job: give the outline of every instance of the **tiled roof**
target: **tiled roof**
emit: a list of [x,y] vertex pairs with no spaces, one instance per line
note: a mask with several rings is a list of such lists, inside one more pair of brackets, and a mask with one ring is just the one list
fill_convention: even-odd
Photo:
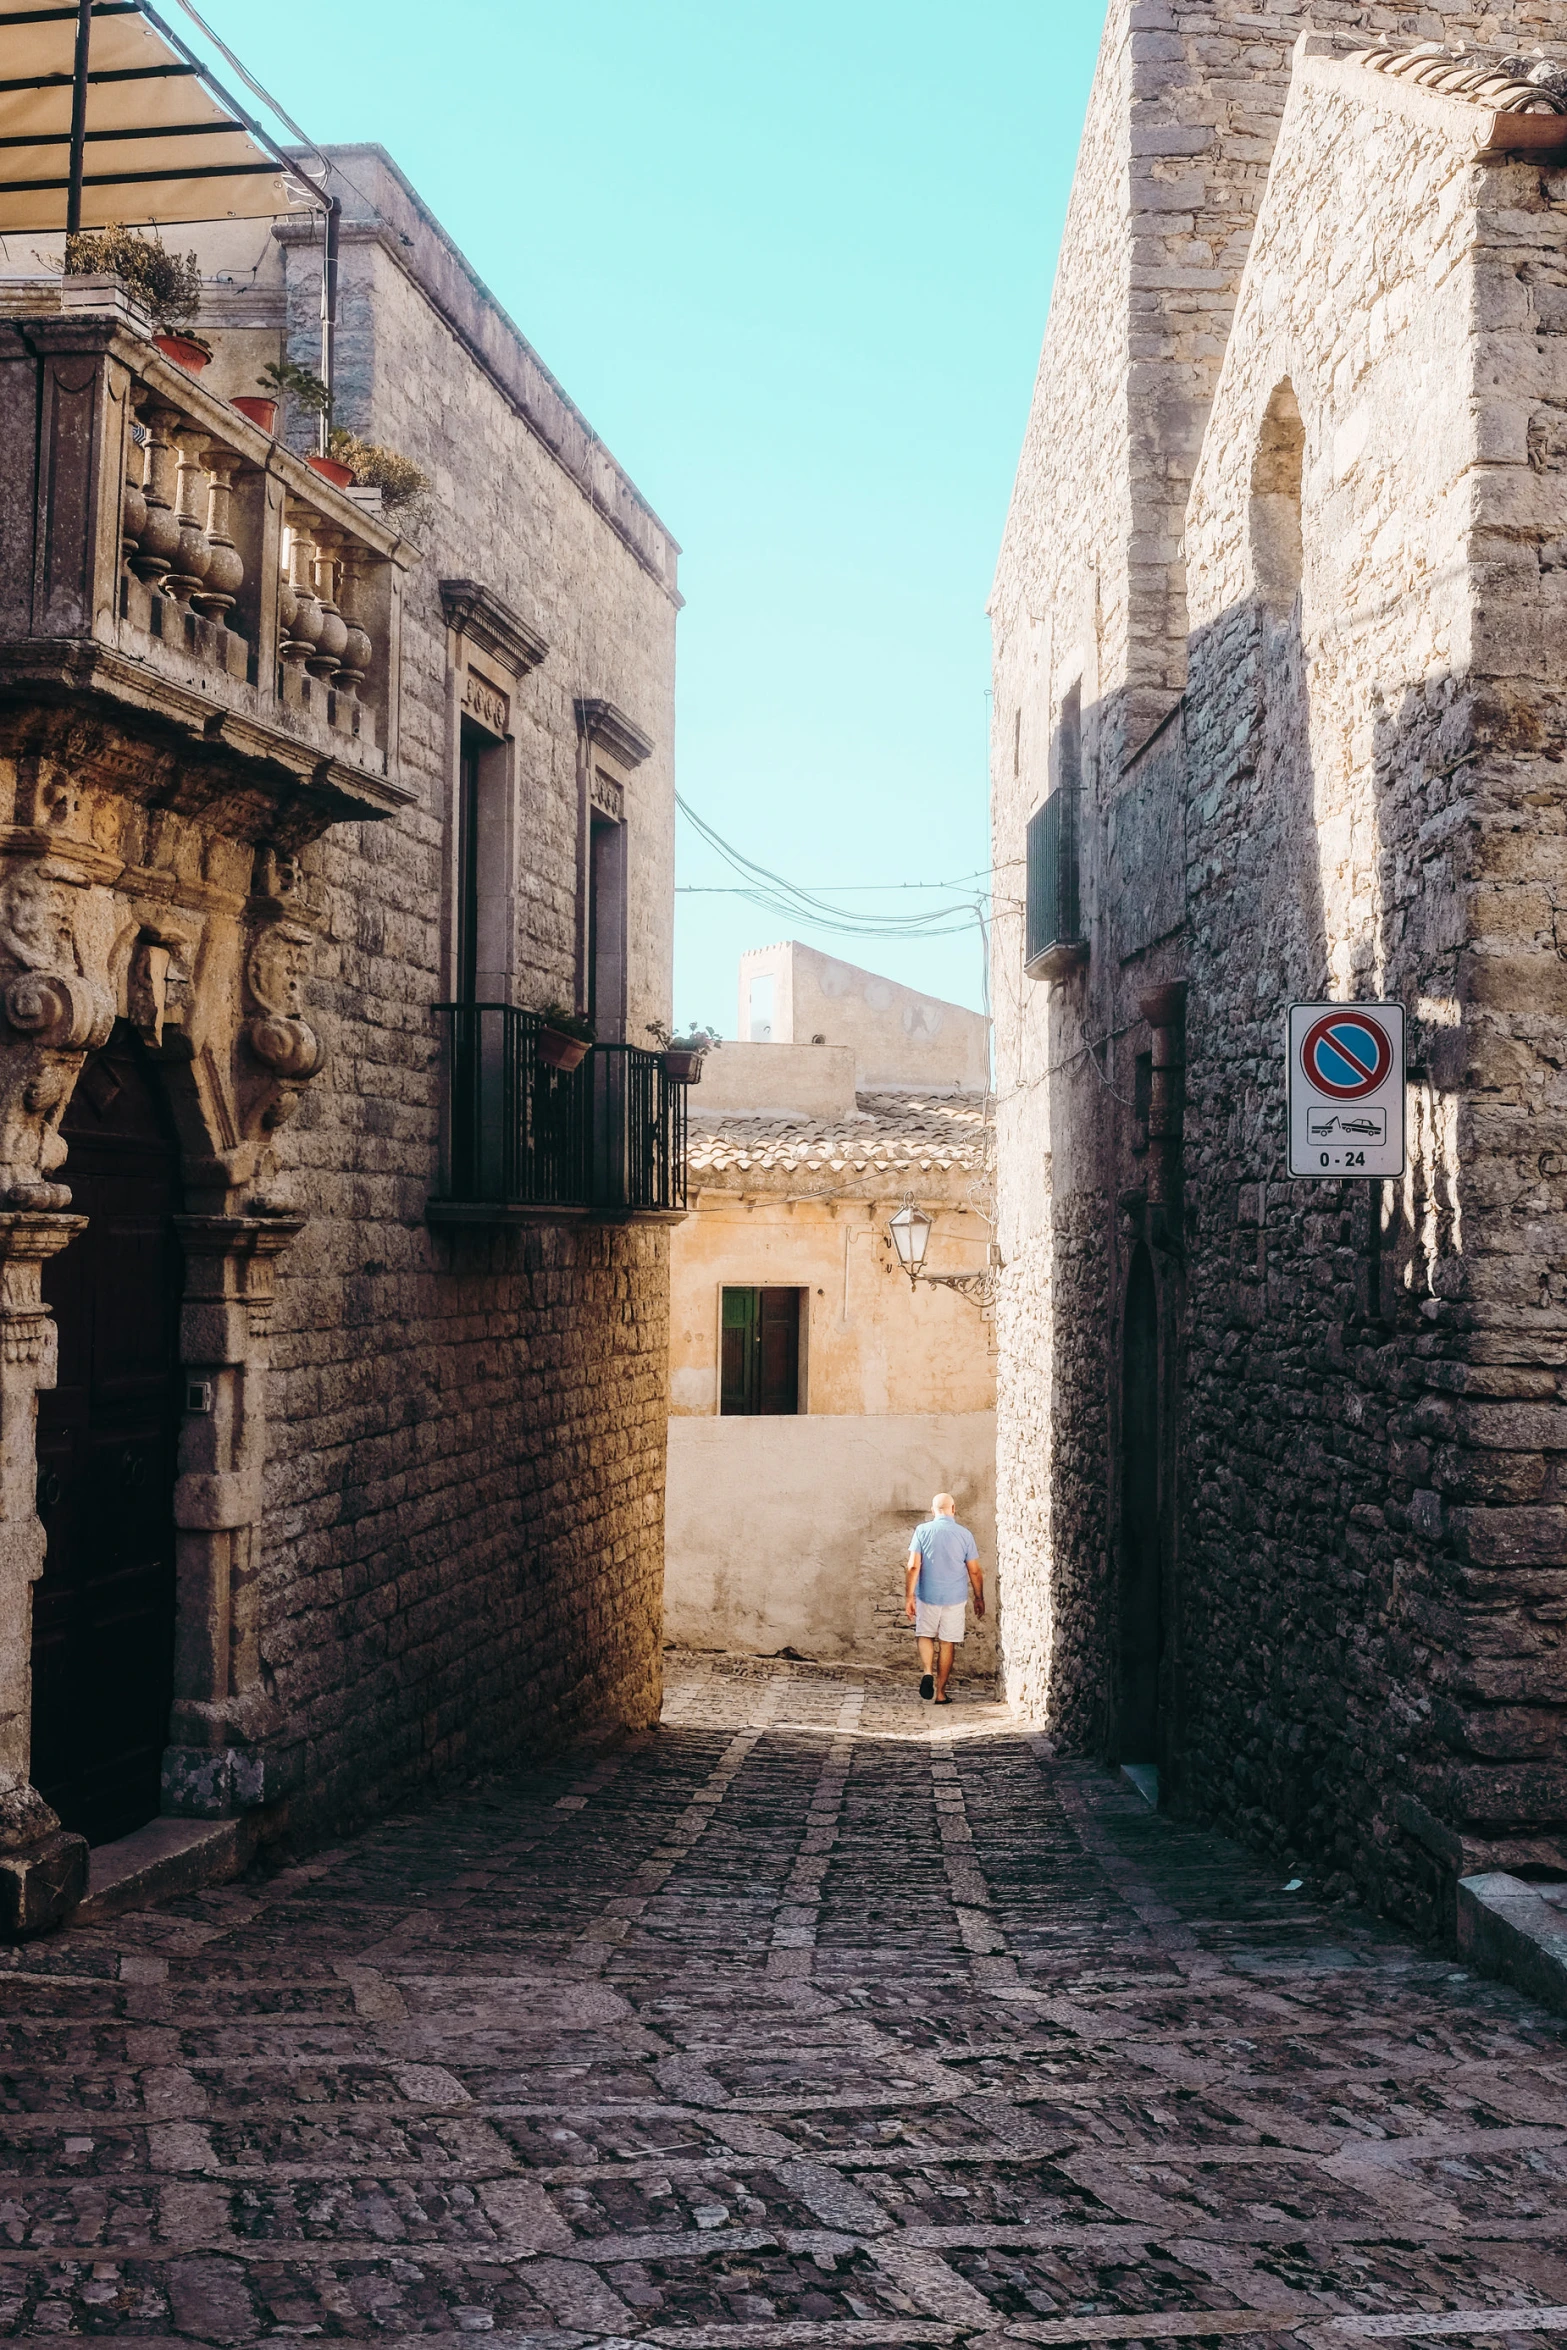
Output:
[[1413,82],[1440,95],[1466,98],[1495,112],[1550,114],[1567,111],[1567,69],[1554,62],[1507,55],[1495,59],[1467,52],[1454,52],[1433,41],[1400,51],[1379,43],[1356,52],[1356,60],[1363,68]]
[[704,1117],[694,1099],[690,1111],[689,1166],[697,1176],[830,1172],[848,1179],[890,1171],[979,1170],[984,1161],[989,1123],[985,1097],[977,1095],[934,1097],[901,1094],[857,1095],[858,1111],[830,1121],[775,1114],[713,1113]]

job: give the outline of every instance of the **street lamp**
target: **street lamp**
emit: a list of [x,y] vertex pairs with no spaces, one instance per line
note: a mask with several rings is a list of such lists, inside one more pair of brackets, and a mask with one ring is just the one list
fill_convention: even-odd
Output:
[[934,1220],[913,1202],[912,1195],[905,1195],[901,1208],[889,1219],[888,1228],[901,1268],[907,1273],[912,1287],[921,1284],[950,1288],[965,1296],[983,1312],[988,1312],[995,1303],[999,1257],[993,1242],[989,1250],[990,1262],[985,1269],[968,1273],[930,1273],[924,1270],[924,1257]]
[[906,1197],[903,1206],[891,1217],[888,1227],[902,1268],[908,1275],[912,1286],[917,1282],[922,1268],[933,1220]]

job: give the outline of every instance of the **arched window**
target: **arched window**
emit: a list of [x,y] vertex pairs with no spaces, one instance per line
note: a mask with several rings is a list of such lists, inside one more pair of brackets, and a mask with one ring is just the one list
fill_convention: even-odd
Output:
[[1264,417],[1252,470],[1250,513],[1250,534],[1254,576],[1265,608],[1273,618],[1285,618],[1301,585],[1303,564],[1301,511],[1304,429],[1293,387],[1286,378],[1274,390]]

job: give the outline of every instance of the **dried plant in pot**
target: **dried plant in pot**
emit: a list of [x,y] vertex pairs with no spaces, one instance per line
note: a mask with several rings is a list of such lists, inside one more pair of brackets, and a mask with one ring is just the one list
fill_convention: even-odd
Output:
[[647,1030],[661,1049],[666,1072],[673,1081],[692,1085],[700,1081],[703,1060],[708,1052],[720,1049],[722,1040],[715,1030],[699,1024],[689,1024],[684,1033],[674,1033],[662,1021],[647,1023]]
[[401,527],[419,529],[429,521],[433,512],[433,481],[423,468],[397,450],[364,439],[340,426],[332,430],[328,442],[328,454],[349,468],[356,487],[381,490],[382,510]]
[[97,230],[73,232],[66,237],[63,272],[67,276],[115,275],[153,319],[155,346],[184,370],[198,374],[212,356],[211,346],[199,337],[184,331],[199,315],[202,281],[195,251],[180,255],[166,249],[159,239],[112,222]]
[[575,1070],[587,1056],[595,1040],[595,1031],[591,1022],[565,1005],[555,1002],[541,1008],[538,1014],[541,1024],[537,1039],[538,1059],[543,1066],[564,1073]]

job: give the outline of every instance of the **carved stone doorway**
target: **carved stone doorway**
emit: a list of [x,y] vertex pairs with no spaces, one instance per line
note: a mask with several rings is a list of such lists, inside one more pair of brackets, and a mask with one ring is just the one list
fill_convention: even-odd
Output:
[[32,1780],[67,1828],[98,1844],[123,1835],[157,1814],[172,1692],[176,1595],[173,1496],[179,1423],[179,1317],[183,1264],[174,1220],[181,1206],[179,1151],[158,1078],[132,1028],[121,1022],[106,1046],[86,1060],[63,1124],[73,1211],[89,1218],[86,1229],[43,1269],[43,1294],[59,1326],[59,1383],[39,1395],[39,1502],[47,1540],[44,1570],[33,1594]]
[[1117,1719],[1118,1760],[1155,1766],[1161,1759],[1160,1687],[1162,1654],[1162,1593],[1159,1453],[1160,1419],[1158,1299],[1150,1251],[1140,1242],[1132,1258],[1125,1298],[1120,1439],[1119,1681]]

